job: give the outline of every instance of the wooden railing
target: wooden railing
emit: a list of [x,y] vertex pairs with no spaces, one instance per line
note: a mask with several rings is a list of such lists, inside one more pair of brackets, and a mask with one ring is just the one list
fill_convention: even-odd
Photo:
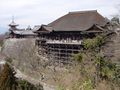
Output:
[[51,44],[82,44],[82,40],[47,40],[46,43]]

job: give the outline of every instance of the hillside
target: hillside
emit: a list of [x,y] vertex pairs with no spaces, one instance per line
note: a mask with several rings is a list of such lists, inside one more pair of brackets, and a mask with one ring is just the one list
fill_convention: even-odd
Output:
[[[50,63],[48,59],[42,56],[37,54],[38,50],[36,45],[35,47],[35,39],[8,39],[4,41],[4,44],[2,48],[2,54],[3,52],[6,56],[11,58],[12,60],[12,65],[20,72],[18,75],[34,84],[37,83],[42,83],[44,87],[45,90],[68,90],[66,89],[73,90],[81,90],[83,87],[83,90],[93,90],[95,87],[95,90],[119,90],[119,85],[117,84],[113,84],[116,83],[111,81],[113,78],[111,76],[114,72],[110,70],[110,72],[106,71],[102,75],[102,77],[98,74],[96,66],[96,62],[95,60],[99,58],[94,57],[99,54],[100,55],[102,55],[100,57],[106,56],[108,58],[103,58],[105,61],[106,65],[112,65],[115,63],[119,64],[120,61],[119,56],[120,51],[119,49],[120,41],[119,37],[120,38],[119,34],[112,34],[109,36],[107,36],[107,40],[106,41],[100,48],[99,52],[96,53],[96,49],[94,53],[94,50],[85,50],[81,52],[83,54],[78,54],[76,58],[76,59],[80,60],[80,62],[78,61],[74,61],[72,65],[64,65],[61,67],[48,64]],[[109,62],[105,60],[110,59],[110,62]],[[110,69],[109,68],[105,66],[102,67],[106,68]],[[118,78],[120,74],[118,71]]]
[[37,51],[37,47],[35,45],[35,39],[7,39],[7,41],[6,39],[2,48],[2,53],[3,53],[12,60],[12,65],[16,68],[18,73],[17,76],[18,77],[22,78],[34,84],[37,84],[42,83],[45,89],[45,90],[49,90],[48,89],[51,90],[50,88],[54,88],[53,87],[48,85],[43,82],[41,82],[42,77],[42,75],[43,77],[42,72],[44,68],[43,67],[45,66],[47,59],[42,56],[38,56]]

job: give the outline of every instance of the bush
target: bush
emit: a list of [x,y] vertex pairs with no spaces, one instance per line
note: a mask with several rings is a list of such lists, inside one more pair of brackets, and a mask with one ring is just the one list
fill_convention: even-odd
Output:
[[12,64],[12,60],[13,61],[10,57],[6,57],[6,59],[4,60],[8,61],[6,62]]
[[25,80],[21,80],[16,78],[15,75],[16,74],[13,68],[12,68],[6,63],[4,66],[4,68],[1,74],[0,75],[0,90],[43,90],[43,89],[42,85],[37,85],[37,86],[30,83]]
[[3,44],[3,40],[0,40],[0,45],[2,48]]
[[93,84],[91,80],[89,79],[85,80],[83,80],[85,81],[81,83],[80,81],[76,82],[72,88],[72,90],[94,90]]
[[0,90],[12,90],[13,86],[16,86],[16,79],[14,75],[15,75],[15,73],[14,69],[13,69],[6,63],[4,66],[4,68],[1,74],[0,75]]
[[105,40],[102,36],[98,36],[92,39],[87,39],[83,40],[83,44],[85,49],[93,49],[101,46],[105,41]]
[[90,79],[85,81],[83,86],[83,90],[94,90],[92,81]]
[[20,89],[25,90],[43,90],[43,89],[42,85],[38,85],[36,86],[30,83],[25,80],[19,80],[17,81],[18,85],[17,87]]
[[80,63],[83,61],[83,54],[81,53],[77,53],[79,54],[74,54],[73,57],[73,59]]
[[116,65],[113,63],[109,61],[111,60],[106,60],[105,58],[100,56],[96,56],[96,61],[95,62],[97,66],[97,70],[98,68],[97,72],[99,72],[99,76],[103,79],[111,79],[115,77],[115,75]]
[[57,89],[58,90],[65,90],[63,86],[59,85]]
[[116,65],[115,76],[113,80],[115,84],[119,86],[120,88],[120,65]]

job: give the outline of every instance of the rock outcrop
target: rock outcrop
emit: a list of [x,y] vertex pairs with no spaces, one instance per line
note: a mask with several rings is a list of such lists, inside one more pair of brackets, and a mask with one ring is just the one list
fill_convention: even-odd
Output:
[[40,81],[43,80],[43,77],[46,78],[44,73],[46,65],[49,63],[47,59],[41,55],[38,55],[38,50],[36,45],[35,44],[35,39],[28,38],[26,39],[17,39],[13,38],[15,39],[9,39],[5,40],[2,48],[2,53],[6,55],[8,57],[12,59],[12,63],[11,64],[13,65],[17,72],[17,75],[16,76],[24,79],[28,81],[29,81],[34,84],[38,84],[41,83],[43,85],[44,89],[44,90],[48,90],[49,87],[49,90],[55,90],[55,87],[43,82],[44,81]]

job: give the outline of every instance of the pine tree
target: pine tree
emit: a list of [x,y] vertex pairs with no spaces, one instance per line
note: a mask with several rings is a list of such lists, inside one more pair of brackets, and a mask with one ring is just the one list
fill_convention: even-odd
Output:
[[[16,88],[14,86],[17,86],[15,85],[16,83],[16,79],[14,75],[15,75],[15,72],[13,68],[12,68],[6,63],[4,66],[4,68],[1,74],[0,75],[0,90],[14,90]],[[12,88],[14,87],[14,89]]]

